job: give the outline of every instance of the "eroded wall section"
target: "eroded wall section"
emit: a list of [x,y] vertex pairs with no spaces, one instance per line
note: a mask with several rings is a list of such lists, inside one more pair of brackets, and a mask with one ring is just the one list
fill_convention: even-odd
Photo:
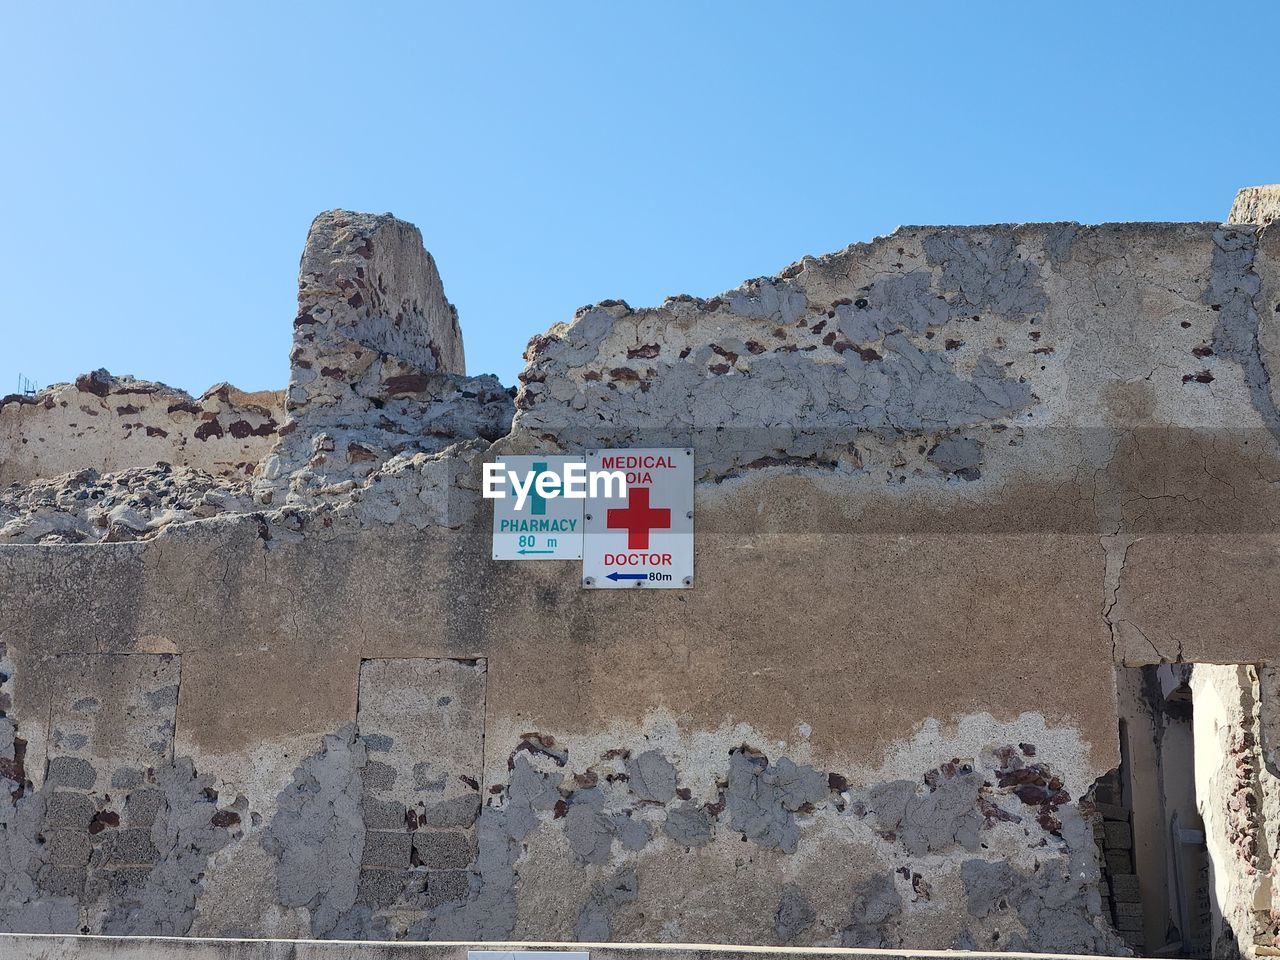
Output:
[[284,421],[283,396],[280,392],[247,393],[225,384],[217,385],[198,398],[158,383],[114,376],[101,369],[77,378],[75,383],[50,386],[33,396],[9,395],[0,400],[0,487],[90,470],[100,474],[153,466],[159,462],[196,469],[215,476],[247,479],[274,444],[278,427]]

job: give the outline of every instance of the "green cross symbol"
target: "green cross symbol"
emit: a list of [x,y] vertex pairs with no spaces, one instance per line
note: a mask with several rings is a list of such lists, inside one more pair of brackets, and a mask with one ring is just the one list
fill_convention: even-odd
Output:
[[531,503],[531,514],[536,515],[546,515],[546,499],[536,492],[536,481],[539,475],[549,472],[548,466],[548,462],[536,462],[532,464],[534,485],[532,487],[529,495]]

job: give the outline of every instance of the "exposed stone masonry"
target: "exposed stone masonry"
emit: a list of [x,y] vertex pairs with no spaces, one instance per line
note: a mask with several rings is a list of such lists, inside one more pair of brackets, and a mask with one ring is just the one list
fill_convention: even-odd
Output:
[[147,467],[161,461],[215,475],[248,479],[276,440],[277,429],[285,417],[281,392],[246,393],[224,383],[214,386],[198,398],[165,385],[98,370],[78,377],[74,383],[53,385],[32,396],[13,394],[0,398],[0,487],[91,469],[104,473]]
[[1238,192],[1227,219],[1228,224],[1256,224],[1262,226],[1267,226],[1280,216],[1280,185],[1269,185],[1243,188]]
[[418,228],[393,218],[335,210],[320,215],[311,226],[302,258],[287,407],[289,415],[278,445],[264,465],[258,489],[261,502],[269,504],[324,494],[344,493],[395,454],[438,451],[458,439],[496,439],[508,432],[512,409],[509,394],[493,376],[466,378],[461,334],[455,309],[447,300],[432,257],[424,249]]
[[1137,951],[1144,950],[1142,901],[1133,858],[1133,834],[1131,824],[1131,811],[1125,807],[1122,787],[1117,769],[1100,778],[1087,798],[1094,813],[1093,830],[1102,872],[1101,888],[1103,909],[1107,912],[1120,937]]
[[[136,655],[64,660],[50,664],[54,695],[48,729],[17,729],[18,734],[45,739],[50,755],[38,788],[31,782],[36,773],[26,768],[28,742],[19,736],[21,762],[0,767],[0,785],[11,802],[0,804],[4,859],[8,867],[0,884],[0,922],[5,930],[95,930],[115,934],[181,935],[189,931],[207,858],[240,834],[241,814],[248,814],[243,800],[221,807],[210,778],[197,775],[189,758],[172,759],[179,670],[177,657]],[[107,729],[121,716],[120,708],[136,697],[145,711],[125,710],[127,730]],[[107,689],[120,700],[108,704],[91,694]]]
[[[880,843],[905,867],[865,876],[848,912],[837,921],[817,914],[795,885],[785,888],[776,908],[776,930],[781,943],[834,939],[848,946],[896,947],[910,940],[900,926],[909,903],[928,903],[946,883],[929,858],[959,850],[974,853],[1011,842],[1036,858],[1035,868],[1002,866],[998,883],[981,871],[982,860],[966,860],[963,875],[971,926],[955,945],[1000,944],[1009,949],[1065,949],[1080,952],[1116,952],[1120,947],[1092,917],[1088,889],[1099,874],[1086,821],[1065,792],[1054,804],[1062,819],[1045,820],[1043,792],[1027,785],[1055,778],[1032,744],[991,746],[978,761],[952,760],[914,780],[852,788],[847,777],[779,757],[775,762],[748,744],[729,750],[708,793],[683,786],[681,770],[659,750],[608,749],[593,758],[547,734],[528,733],[509,755],[507,783],[492,785],[482,808],[476,781],[469,773],[446,777],[447,788],[419,775],[411,786],[402,785],[396,753],[422,747],[365,726],[341,732],[300,767],[269,830],[268,846],[280,859],[281,902],[310,907],[313,936],[501,940],[516,935],[524,855],[549,833],[561,835],[571,861],[591,879],[572,931],[578,939],[627,938],[627,909],[643,892],[637,871],[646,853],[678,858],[749,844],[786,855],[820,848],[832,829]],[[454,699],[438,690],[464,691],[471,665],[437,661],[378,661],[381,677],[453,674],[398,718],[402,728],[433,725]],[[391,798],[421,795],[461,787],[452,800],[409,804]],[[1052,877],[1053,894],[1040,891],[1036,877]],[[703,818],[699,830],[688,830],[691,809]],[[1008,778],[1017,769],[1034,776]]]

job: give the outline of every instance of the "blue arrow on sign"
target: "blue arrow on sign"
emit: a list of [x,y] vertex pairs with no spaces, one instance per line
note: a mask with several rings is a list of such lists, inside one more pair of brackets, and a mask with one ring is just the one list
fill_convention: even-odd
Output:
[[644,580],[648,578],[648,573],[623,573],[615,571],[607,575],[606,578],[616,582],[620,580]]

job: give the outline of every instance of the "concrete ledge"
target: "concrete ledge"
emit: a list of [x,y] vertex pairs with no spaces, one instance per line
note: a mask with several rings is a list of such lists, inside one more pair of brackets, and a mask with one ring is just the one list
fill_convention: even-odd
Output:
[[158,937],[121,937],[39,934],[0,934],[0,956],[7,960],[466,960],[468,949],[496,951],[539,950],[590,951],[593,960],[735,960],[739,958],[791,960],[839,956],[910,960],[914,958],[953,958],[965,960],[1093,960],[1090,956],[1077,954],[976,952],[947,950],[887,950],[859,948],[743,946],[713,944],[645,944],[533,942],[515,943],[307,940]]

